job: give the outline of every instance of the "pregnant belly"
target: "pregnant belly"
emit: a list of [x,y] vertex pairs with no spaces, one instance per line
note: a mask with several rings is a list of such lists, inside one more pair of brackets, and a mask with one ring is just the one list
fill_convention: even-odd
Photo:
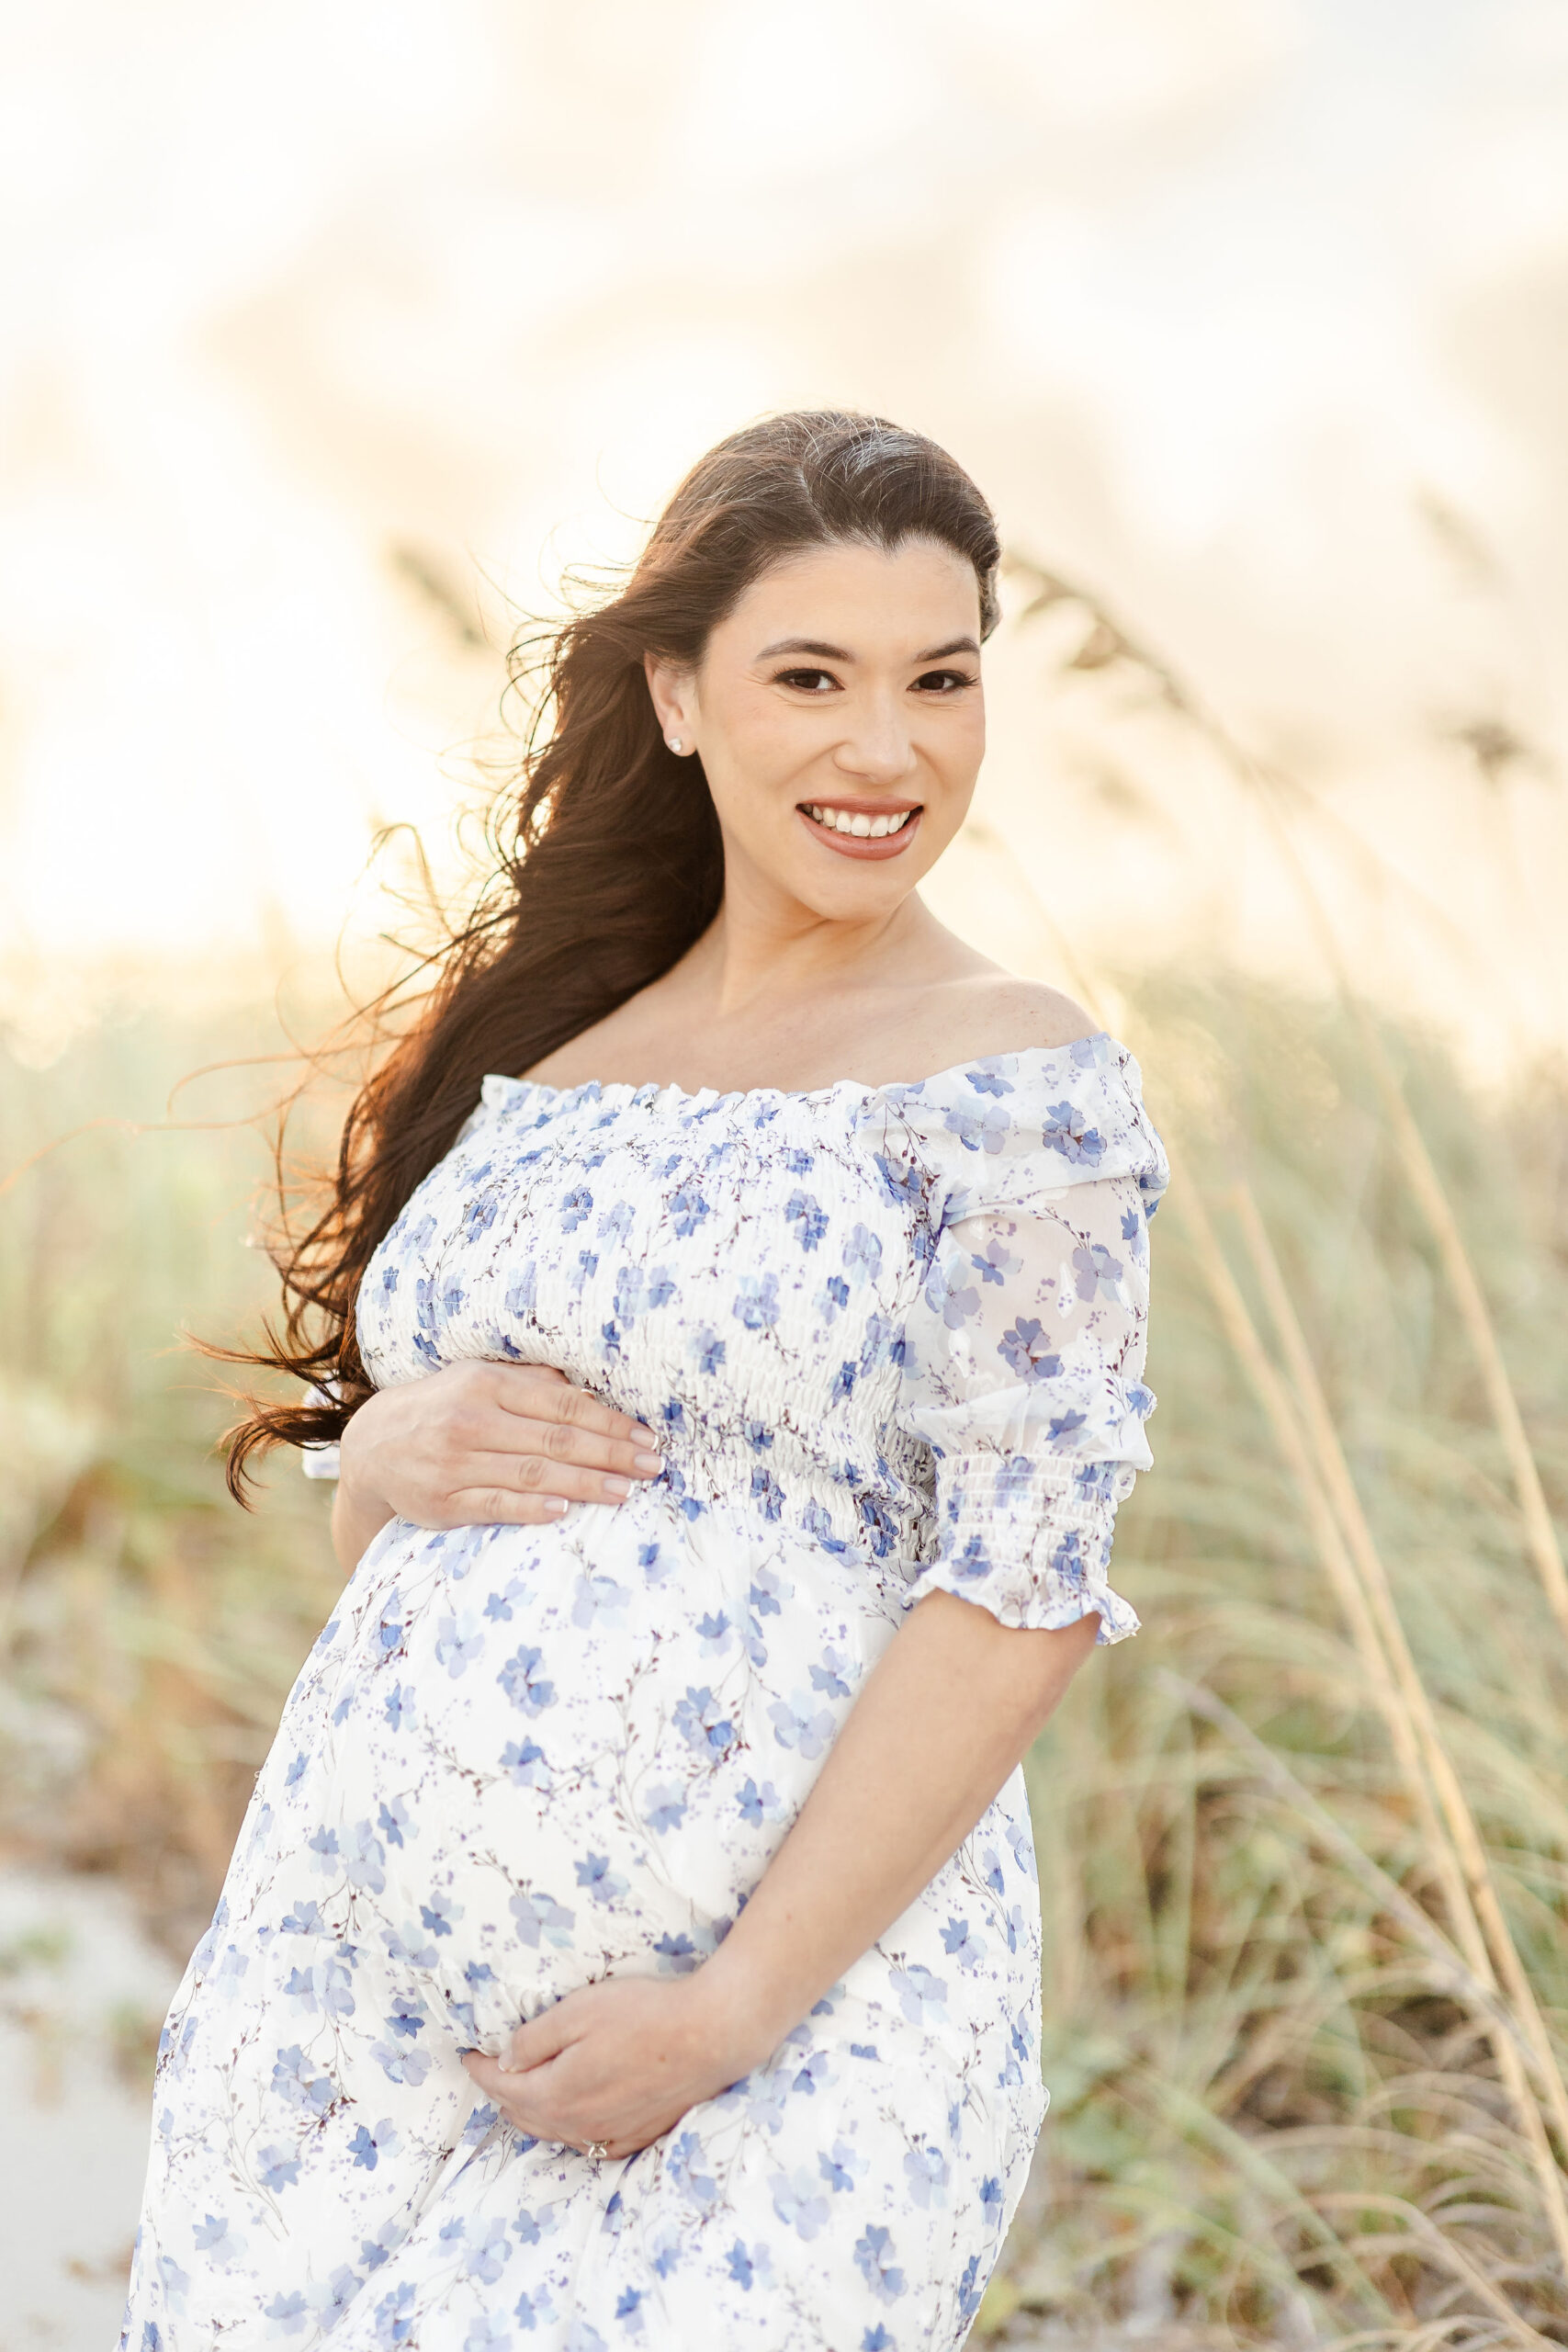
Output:
[[308,1668],[285,1722],[276,1761],[302,1845],[344,1894],[343,1932],[447,2018],[457,2040],[497,2050],[514,2024],[580,1984],[622,1971],[684,1973],[719,1941],[800,1808],[864,1675],[896,1631],[900,1604],[863,1557],[833,1554],[720,1505],[690,1521],[655,1487],[612,1511],[579,1508],[549,1528],[480,1528],[431,1534],[394,1521],[357,1569],[314,1676]]

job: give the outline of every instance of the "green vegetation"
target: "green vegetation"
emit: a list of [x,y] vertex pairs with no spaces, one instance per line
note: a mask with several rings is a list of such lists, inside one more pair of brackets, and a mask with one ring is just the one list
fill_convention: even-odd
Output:
[[[1035,2181],[981,2319],[981,2336],[1027,2341],[1040,2325],[1138,2319],[1155,2342],[1479,2347],[1568,2342],[1568,2302],[1552,2189],[1543,2036],[1561,2086],[1568,2036],[1568,1652],[1479,1354],[1386,1088],[1392,1071],[1415,1116],[1491,1316],[1550,1499],[1568,1497],[1567,1097],[1544,1078],[1483,1101],[1433,1042],[1232,980],[1206,990],[1142,979],[1115,1008],[1148,1070],[1151,1108],[1180,1148],[1178,1181],[1155,1231],[1157,1469],[1123,1514],[1118,1579],[1145,1617],[1145,1635],[1093,1661],[1032,1761],[1046,1926],[1045,2072],[1055,2097]],[[0,1828],[11,1851],[124,1874],[175,1948],[198,1930],[280,1701],[333,1591],[323,1496],[283,1463],[254,1517],[227,1502],[210,1443],[226,1413],[209,1369],[175,1345],[178,1324],[222,1336],[268,1302],[268,1268],[241,1246],[265,1156],[246,1125],[169,1132],[93,1126],[28,1168],[0,1198],[0,1395],[7,1466],[0,1522]],[[200,1064],[268,1049],[262,1016],[106,1025],[39,1070],[12,1064],[0,1080],[6,1170],[90,1119],[159,1119],[166,1087]],[[205,1081],[176,1115],[232,1120],[272,1082],[255,1069]]]
[[136,1888],[160,1936],[181,1958],[205,1926],[245,1800],[290,1682],[337,1589],[321,1493],[284,1463],[260,1512],[244,1515],[228,1500],[213,1443],[227,1419],[221,1372],[181,1343],[182,1329],[223,1340],[272,1307],[277,1285],[263,1252],[245,1246],[269,1162],[252,1113],[280,1082],[280,1064],[230,1068],[170,1094],[204,1066],[280,1050],[276,1023],[260,1012],[197,1020],[146,1013],[90,1031],[43,1069],[0,1062],[0,1430],[7,1465],[0,1506],[0,1832],[11,1852],[122,1876]]
[[[1528,2049],[1501,2081],[1496,2049],[1529,2041],[1519,2001],[1485,1989],[1506,1968],[1482,1934],[1429,1758],[1399,1753],[1416,1712],[1336,1577],[1321,1498],[1333,1485],[1247,1240],[1249,1201],[1272,1248],[1405,1640],[1548,2041],[1560,2091],[1568,2027],[1568,1793],[1563,1769],[1568,1638],[1531,1556],[1487,1393],[1357,1023],[1233,986],[1205,998],[1145,985],[1126,1021],[1154,1075],[1152,1107],[1185,1145],[1178,1183],[1156,1228],[1156,1475],[1123,1514],[1117,1570],[1148,1630],[1082,1679],[1032,1761],[1047,1935],[1045,2076],[1056,2089],[1035,2217],[1022,2216],[986,2319],[1025,2304],[1090,2315],[1167,2309],[1221,2326],[1219,2341],[1474,2346],[1564,2340],[1568,2305],[1542,2148],[1528,2129],[1552,2094]],[[1562,1250],[1568,1101],[1543,1082],[1483,1103],[1429,1043],[1384,1035],[1372,1051],[1395,1062],[1491,1306],[1550,1492],[1568,1493],[1562,1399],[1568,1391],[1568,1267]],[[1281,1392],[1318,1496],[1318,1521],[1193,1225],[1205,1207],[1251,1329],[1288,1372]]]

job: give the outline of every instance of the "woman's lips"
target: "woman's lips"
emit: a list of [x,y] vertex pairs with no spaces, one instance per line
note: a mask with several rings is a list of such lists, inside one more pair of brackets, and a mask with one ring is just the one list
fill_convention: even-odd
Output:
[[897,856],[907,848],[918,830],[922,811],[919,806],[889,808],[864,805],[858,808],[837,802],[828,804],[836,814],[863,814],[870,818],[904,817],[897,831],[876,837],[842,832],[817,820],[807,804],[797,804],[796,813],[814,839],[840,855],[861,860],[883,861]]

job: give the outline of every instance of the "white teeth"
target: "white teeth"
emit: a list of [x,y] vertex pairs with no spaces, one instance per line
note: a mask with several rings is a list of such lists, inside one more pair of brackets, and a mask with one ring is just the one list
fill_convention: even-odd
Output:
[[874,817],[818,804],[807,804],[808,811],[813,820],[826,828],[855,838],[884,838],[901,830],[907,822],[911,812],[907,809]]

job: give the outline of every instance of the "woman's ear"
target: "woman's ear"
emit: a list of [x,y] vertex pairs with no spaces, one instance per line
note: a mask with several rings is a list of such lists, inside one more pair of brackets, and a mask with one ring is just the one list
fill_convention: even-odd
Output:
[[661,731],[670,748],[688,752],[694,750],[694,682],[692,673],[656,655],[644,655],[644,667],[650,695]]

